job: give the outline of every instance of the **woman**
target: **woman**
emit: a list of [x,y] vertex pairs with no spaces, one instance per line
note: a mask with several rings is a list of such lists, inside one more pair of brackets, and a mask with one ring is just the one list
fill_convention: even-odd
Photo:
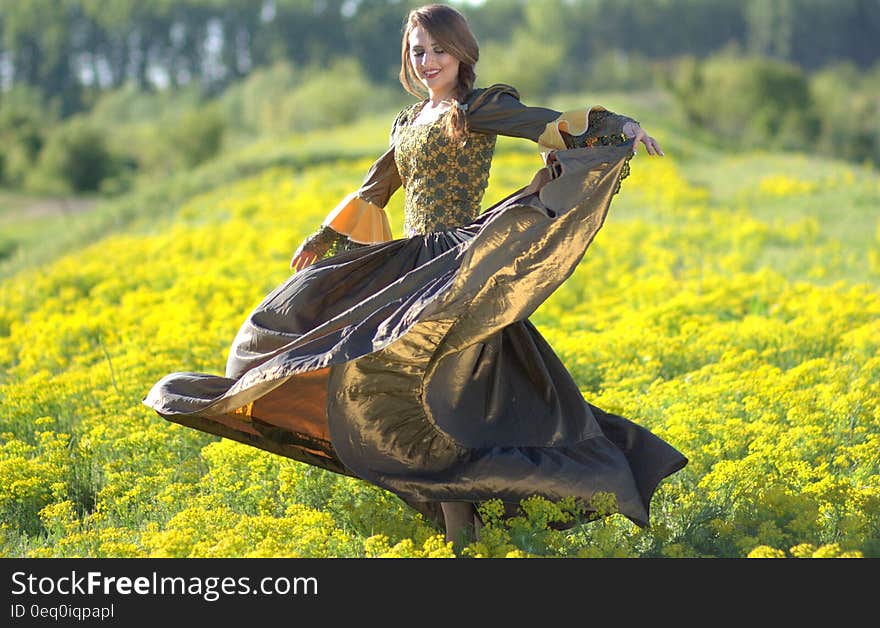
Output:
[[[573,271],[600,226],[639,141],[650,155],[663,155],[659,145],[633,120],[598,107],[567,113],[521,104],[516,89],[505,85],[474,89],[478,45],[464,17],[452,7],[433,4],[411,11],[404,28],[400,80],[409,93],[428,97],[400,111],[391,127],[391,148],[372,165],[361,187],[332,210],[319,230],[303,242],[290,263],[296,272],[252,311],[233,342],[224,378],[196,373],[173,373],[156,384],[144,401],[165,418],[371,482],[392,491],[423,513],[436,518],[439,501],[448,539],[460,546],[481,525],[473,503],[495,497],[512,506],[535,493],[553,500],[572,495],[587,506],[596,492],[614,493],[620,512],[639,525],[647,525],[650,499],[659,481],[687,464],[679,452],[638,425],[588,404],[558,358],[527,318]],[[479,214],[497,134],[536,140],[547,162],[529,185]],[[405,238],[392,239],[384,206],[401,185],[405,191]]]

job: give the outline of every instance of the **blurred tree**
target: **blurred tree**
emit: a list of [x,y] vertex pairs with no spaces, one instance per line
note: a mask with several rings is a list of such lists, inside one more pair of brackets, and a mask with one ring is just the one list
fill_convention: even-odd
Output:
[[28,185],[37,191],[53,193],[86,192],[98,191],[104,179],[113,175],[117,171],[118,162],[107,147],[105,134],[80,115],[72,118],[53,132],[40,155],[37,167],[28,181]]
[[166,133],[169,155],[179,154],[185,167],[189,168],[205,161],[216,155],[220,150],[225,132],[226,124],[217,106],[209,106],[184,112],[176,124],[167,128]]
[[284,57],[298,64],[328,64],[332,58],[348,54],[343,25],[342,8],[343,0],[273,0],[274,17],[266,24],[267,36],[274,41],[275,48],[283,50]]
[[[466,5],[463,9],[473,30],[476,34],[481,44],[485,41],[504,41],[508,39],[512,28],[523,22],[524,10],[528,3],[527,0],[489,0],[476,7]],[[531,4],[540,4],[533,1]],[[405,16],[401,15],[401,20]]]
[[683,112],[691,122],[714,131],[730,145],[743,147],[752,146],[791,148],[803,146],[817,135],[819,126],[806,73],[792,64],[761,57],[745,57],[723,54],[701,62],[690,59],[680,65],[678,75],[671,86]]
[[81,93],[80,84],[72,68],[74,53],[74,40],[83,27],[81,10],[76,2],[60,3],[49,0],[35,0],[31,2],[5,1],[2,6],[3,42],[8,51],[14,83],[42,89],[48,98],[58,98],[63,113],[68,114],[78,109],[81,103]]
[[23,184],[28,174],[33,167],[45,143],[48,129],[57,118],[57,112],[44,105],[44,98],[38,89],[20,85],[3,94],[0,100],[0,163],[0,183],[17,187]]
[[478,74],[488,83],[499,82],[510,83],[518,88],[526,98],[536,98],[561,85],[574,86],[585,67],[576,60],[566,58],[566,50],[574,33],[566,27],[568,16],[573,6],[563,0],[546,0],[540,3],[530,3],[524,7],[521,22],[513,27],[509,38],[501,41],[490,41],[482,46],[481,60],[478,66]]
[[[856,161],[869,161],[880,164],[880,87],[880,62],[871,71],[865,72],[856,67],[851,61],[828,66],[815,74],[811,82],[812,95],[815,100],[819,114],[820,130],[816,144],[823,152]],[[840,94],[847,94],[845,99]]]
[[749,29],[749,36],[748,47],[753,54],[769,56],[787,60],[791,57],[794,16],[794,8],[792,0],[750,0],[746,6],[746,13]]
[[378,82],[396,82],[400,65],[400,44],[407,11],[399,2],[392,3],[385,0],[363,0],[345,5],[343,42],[339,42],[339,36],[333,37],[338,45],[345,45],[362,66],[371,80]]
[[793,15],[793,30],[791,46],[791,59],[808,69],[816,69],[838,61],[848,60],[865,69],[880,60],[880,46],[877,41],[880,30],[880,3],[876,0],[839,0],[832,2],[825,0],[799,0]]

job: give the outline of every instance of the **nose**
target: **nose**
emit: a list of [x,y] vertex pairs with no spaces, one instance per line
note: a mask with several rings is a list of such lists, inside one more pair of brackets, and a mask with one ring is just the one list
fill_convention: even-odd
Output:
[[431,51],[425,51],[421,58],[421,67],[433,67],[432,65],[434,57],[434,53]]

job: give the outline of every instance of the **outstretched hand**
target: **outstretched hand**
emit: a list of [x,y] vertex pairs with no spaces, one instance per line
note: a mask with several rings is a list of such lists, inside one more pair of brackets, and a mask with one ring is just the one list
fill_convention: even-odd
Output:
[[316,232],[306,237],[293,254],[290,264],[290,268],[295,272],[303,269],[317,262],[327,256],[333,247],[340,234],[327,226],[323,225]]
[[290,263],[290,268],[295,272],[303,269],[313,264],[323,257],[327,252],[328,248],[326,240],[320,237],[321,233],[320,229],[317,233],[307,236],[294,253]]
[[640,141],[644,144],[649,155],[653,155],[666,156],[655,139],[651,137],[641,128],[639,124],[633,121],[628,121],[623,126],[622,132],[628,139],[634,139],[633,146],[633,154],[637,153],[637,146]]
[[294,255],[290,263],[290,268],[295,272],[300,270],[318,261],[319,257],[316,253],[306,250],[297,250]]

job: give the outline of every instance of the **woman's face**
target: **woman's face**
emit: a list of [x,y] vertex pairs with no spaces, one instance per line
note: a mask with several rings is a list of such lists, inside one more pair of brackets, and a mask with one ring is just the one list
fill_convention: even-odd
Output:
[[417,76],[433,96],[439,96],[444,99],[452,94],[457,84],[460,61],[451,54],[445,52],[421,26],[415,26],[408,36],[410,62]]

